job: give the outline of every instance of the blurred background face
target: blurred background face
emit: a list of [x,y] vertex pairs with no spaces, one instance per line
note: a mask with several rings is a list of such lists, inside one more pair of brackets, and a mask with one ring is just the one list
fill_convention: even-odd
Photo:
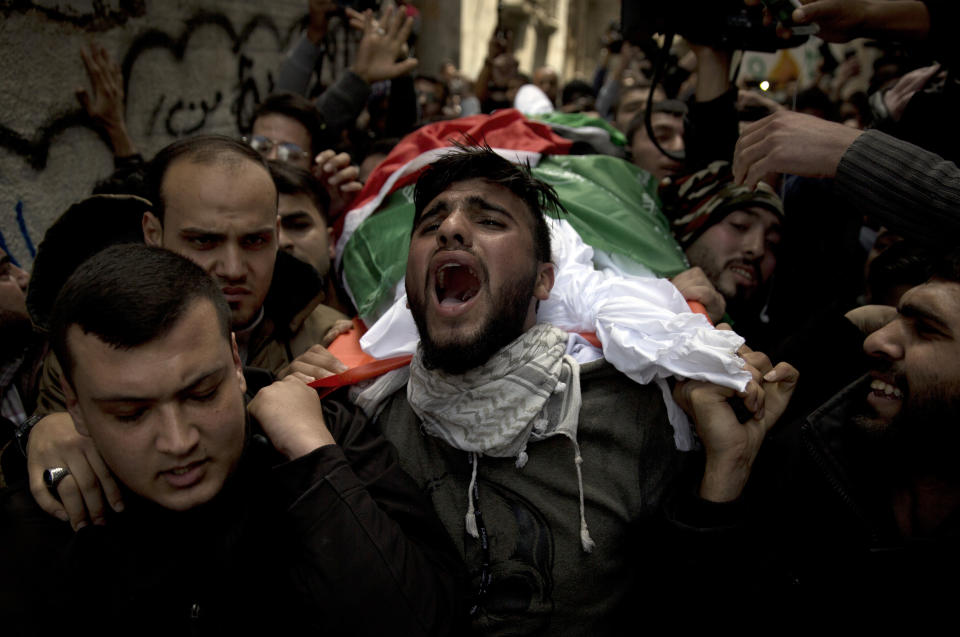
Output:
[[[656,147],[649,137],[645,126],[641,126],[634,134],[631,144],[632,160],[634,164],[648,171],[658,180],[677,173],[682,167],[681,163],[666,156]],[[662,112],[652,113],[651,122],[654,134],[661,147],[671,151],[680,151],[684,149],[683,134],[683,119],[678,115]]]
[[416,78],[414,84],[422,119],[424,121],[431,121],[442,116],[442,111],[444,104],[444,90],[441,84],[426,78]]
[[312,164],[311,148],[312,140],[309,132],[305,126],[295,119],[278,113],[270,113],[256,118],[251,131],[252,146],[262,154],[267,159],[284,161],[301,168],[309,170]]
[[323,214],[309,196],[304,193],[296,194],[279,194],[278,214],[280,219],[279,236],[279,247],[300,260],[310,264],[322,277],[328,273],[333,255],[333,242],[330,230],[325,222]]
[[[650,86],[622,89],[622,93],[615,114],[614,122],[617,128],[623,132],[627,132],[630,124],[634,117],[646,108],[647,102],[650,92]],[[663,89],[658,86],[655,92],[654,101],[661,101],[666,99],[666,95],[663,91]]]
[[542,67],[535,72],[534,77],[534,84],[545,93],[552,103],[556,104],[559,90],[559,82],[557,74],[554,70],[548,67]]

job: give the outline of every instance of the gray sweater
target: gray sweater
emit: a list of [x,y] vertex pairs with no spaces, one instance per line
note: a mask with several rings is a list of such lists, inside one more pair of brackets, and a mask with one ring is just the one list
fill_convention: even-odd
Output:
[[640,386],[601,360],[581,365],[581,405],[578,441],[581,449],[586,521],[596,546],[587,554],[580,543],[579,502],[574,446],[566,437],[558,436],[527,445],[528,463],[517,469],[515,458],[480,457],[478,463],[478,503],[490,549],[486,558],[480,541],[466,534],[465,525],[471,469],[469,454],[424,433],[406,398],[405,388],[391,396],[377,420],[388,440],[397,447],[401,466],[428,495],[470,571],[472,592],[478,590],[485,560],[491,580],[472,623],[476,635],[620,635],[625,615],[635,617],[635,603],[643,588],[660,587],[654,555],[661,548],[651,535],[663,491],[676,472],[678,456],[660,392],[654,385]]

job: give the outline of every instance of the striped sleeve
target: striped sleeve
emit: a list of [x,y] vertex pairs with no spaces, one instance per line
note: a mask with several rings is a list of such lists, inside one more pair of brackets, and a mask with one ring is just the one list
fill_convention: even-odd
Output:
[[960,229],[960,168],[955,164],[919,147],[881,132],[873,130],[863,133],[845,152],[838,167],[836,181],[838,192],[861,212],[870,215],[897,233],[928,245],[940,245],[954,242]]

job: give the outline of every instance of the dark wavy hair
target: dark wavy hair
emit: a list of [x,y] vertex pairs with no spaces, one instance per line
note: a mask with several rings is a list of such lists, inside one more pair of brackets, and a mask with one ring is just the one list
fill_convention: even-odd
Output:
[[424,210],[431,201],[455,183],[472,179],[479,178],[504,187],[524,202],[530,213],[535,247],[535,255],[538,262],[545,263],[551,261],[551,249],[550,234],[544,216],[545,211],[551,208],[556,212],[565,211],[553,187],[533,176],[528,165],[512,163],[499,155],[486,145],[468,145],[456,142],[457,151],[453,151],[430,165],[418,179],[414,193],[415,215],[412,228],[416,227]]

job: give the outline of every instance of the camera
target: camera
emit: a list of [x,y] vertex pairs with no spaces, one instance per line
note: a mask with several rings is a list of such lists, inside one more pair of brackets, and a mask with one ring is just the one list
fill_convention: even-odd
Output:
[[763,26],[763,9],[758,6],[746,7],[741,0],[677,0],[667,3],[653,3],[640,0],[621,0],[621,22],[624,39],[636,45],[645,45],[655,33],[675,33],[694,43],[725,49],[737,49],[772,52],[784,48],[792,48],[803,44],[809,36],[796,34],[787,40],[776,36],[775,25]]

